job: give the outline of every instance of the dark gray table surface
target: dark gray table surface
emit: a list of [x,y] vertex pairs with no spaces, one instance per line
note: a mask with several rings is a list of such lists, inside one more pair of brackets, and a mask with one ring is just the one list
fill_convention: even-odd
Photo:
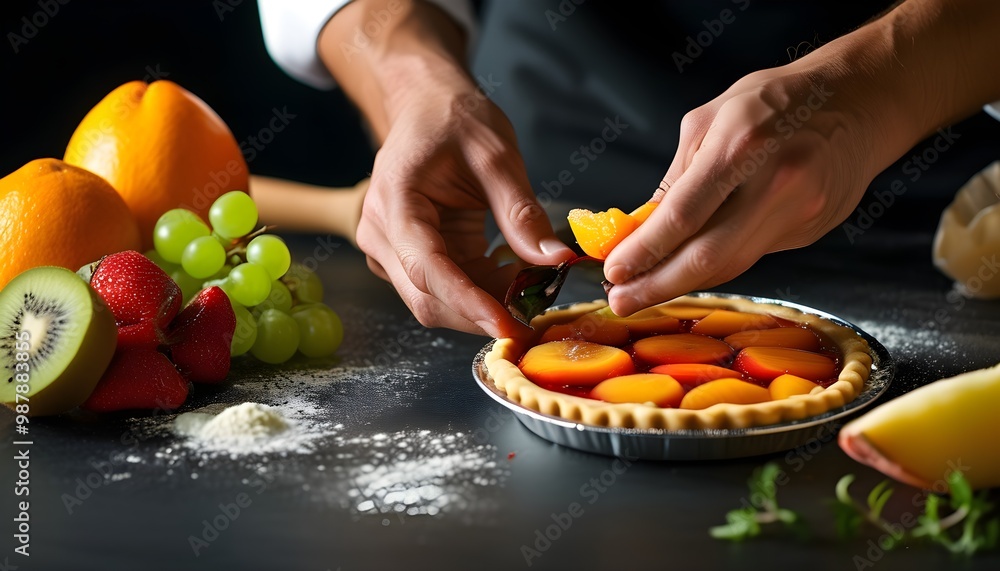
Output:
[[[250,400],[299,408],[304,420],[332,425],[309,454],[212,457],[185,448],[166,428],[169,415],[32,419],[30,498],[14,497],[14,415],[0,411],[0,457],[5,515],[14,512],[15,500],[30,500],[30,559],[12,553],[13,518],[3,517],[0,559],[20,569],[524,569],[525,547],[537,550],[530,567],[550,569],[628,569],[636,565],[683,569],[752,569],[806,566],[810,569],[942,569],[998,569],[996,553],[963,563],[937,548],[916,545],[884,553],[873,546],[877,533],[842,543],[835,538],[828,502],[839,476],[856,473],[858,495],[880,481],[882,476],[853,462],[832,442],[761,458],[706,462],[621,462],[556,446],[533,435],[475,385],[470,372],[472,358],[488,340],[455,332],[423,329],[409,314],[392,289],[369,273],[359,252],[326,237],[292,237],[294,256],[316,258],[329,303],[343,316],[347,337],[335,360],[272,369],[246,358],[235,361],[231,382],[218,388],[196,387],[184,410]],[[931,380],[999,362],[1000,303],[948,300],[950,282],[929,264],[930,235],[882,232],[868,232],[861,246],[847,244],[839,232],[809,248],[770,256],[721,291],[787,299],[826,311],[863,326],[885,344],[898,363],[897,376],[884,400]],[[789,474],[778,499],[805,516],[815,533],[804,543],[777,532],[739,545],[712,540],[706,532],[747,496],[745,482],[752,469],[770,459]],[[430,484],[435,487],[437,514],[406,513],[406,505],[428,507],[425,499],[386,498],[385,491]],[[562,301],[598,298],[602,291],[584,273],[567,286]],[[901,486],[889,509],[890,520],[913,510],[914,489]],[[189,537],[206,537],[205,521],[218,521],[221,529],[195,553]],[[235,517],[216,518],[240,497],[245,505]],[[577,518],[561,516],[577,503]],[[539,541],[547,531],[556,541]]]

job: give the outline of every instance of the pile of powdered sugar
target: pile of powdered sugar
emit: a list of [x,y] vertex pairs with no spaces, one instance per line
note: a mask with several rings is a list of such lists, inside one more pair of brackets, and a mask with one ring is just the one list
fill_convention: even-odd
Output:
[[252,402],[246,402],[223,409],[216,414],[202,410],[179,414],[173,422],[173,432],[183,438],[184,447],[198,451],[222,453],[231,456],[277,452],[294,453],[307,453],[311,451],[311,442],[322,435],[322,431],[310,430],[308,426],[287,417],[280,408]]

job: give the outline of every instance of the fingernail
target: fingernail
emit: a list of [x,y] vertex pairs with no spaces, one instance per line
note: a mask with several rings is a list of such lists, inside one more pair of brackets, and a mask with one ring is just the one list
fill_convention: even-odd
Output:
[[614,284],[621,284],[628,280],[631,276],[627,266],[620,264],[605,268],[605,278]]
[[493,337],[497,337],[501,333],[496,323],[488,320],[479,320],[475,322],[488,336]]
[[636,311],[632,309],[638,305],[636,299],[630,296],[617,295],[615,296],[609,296],[609,304],[615,314],[621,317],[626,317]]
[[557,239],[551,237],[540,240],[539,249],[546,255],[551,255],[569,250],[567,246]]

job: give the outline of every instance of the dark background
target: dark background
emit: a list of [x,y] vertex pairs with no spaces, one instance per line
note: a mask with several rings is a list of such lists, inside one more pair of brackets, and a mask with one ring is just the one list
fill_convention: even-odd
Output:
[[[244,141],[266,126],[276,108],[297,116],[250,163],[251,172],[334,186],[350,185],[368,174],[374,155],[355,110],[340,91],[319,91],[299,83],[285,74],[268,58],[262,39],[256,2],[252,0],[186,1],[96,1],[20,0],[3,2],[0,11],[4,40],[0,48],[3,82],[0,98],[4,136],[0,138],[0,174],[5,175],[32,159],[48,156],[61,157],[72,131],[89,109],[114,88],[130,80],[164,78],[177,82],[206,101],[227,122],[238,141]],[[939,165],[909,187],[901,206],[890,208],[878,222],[881,227],[933,232],[940,212],[954,194],[957,171],[966,179],[1000,156],[1000,124],[981,112],[954,127],[960,137],[953,149],[941,155]],[[909,178],[901,171],[903,158],[873,183],[872,190],[885,189],[894,178]],[[657,36],[655,30],[636,29],[633,35],[638,46],[644,46]],[[23,18],[45,21],[29,39]],[[11,32],[28,39],[15,52],[11,44]],[[37,16],[46,4],[59,9],[53,16]],[[720,66],[707,55],[703,70]],[[726,84],[749,70],[732,70]],[[802,28],[802,39],[813,38],[809,29]],[[813,40],[822,42],[833,38],[816,36]]]
[[4,40],[0,50],[4,88],[0,91],[5,135],[0,143],[0,172],[7,174],[32,159],[48,156],[61,158],[73,130],[89,109],[116,87],[131,80],[160,78],[174,81],[205,100],[226,121],[239,142],[265,128],[276,107],[296,116],[250,163],[251,172],[338,186],[350,185],[367,175],[374,155],[353,109],[340,91],[317,91],[290,78],[269,59],[263,43],[255,0],[189,1],[100,1],[71,0],[58,7],[58,12],[14,53],[8,33],[22,35],[23,19],[41,11],[38,1],[15,1],[0,5],[0,19]]

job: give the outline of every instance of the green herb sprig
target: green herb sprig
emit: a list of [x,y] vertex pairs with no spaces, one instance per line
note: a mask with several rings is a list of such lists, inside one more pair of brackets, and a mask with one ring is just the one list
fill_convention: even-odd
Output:
[[[916,523],[910,531],[897,524],[892,524],[883,517],[883,511],[895,491],[889,480],[882,481],[869,492],[864,502],[854,499],[849,489],[856,477],[852,474],[844,475],[836,484],[833,504],[837,533],[842,538],[856,537],[865,525],[872,526],[886,534],[879,542],[886,549],[891,549],[901,543],[911,541],[925,541],[942,546],[954,555],[970,557],[981,551],[993,549],[1000,545],[1000,516],[996,512],[986,490],[974,495],[970,485],[962,473],[954,470],[946,478],[950,496],[931,494],[927,496],[923,513],[916,518]],[[726,524],[710,528],[709,533],[713,538],[740,541],[761,535],[767,525],[781,524],[801,538],[807,537],[808,532],[803,518],[793,510],[780,507],[777,500],[777,480],[782,470],[773,462],[755,469],[748,484],[754,503],[726,513]],[[942,515],[942,509],[946,504],[949,513]]]
[[804,536],[806,529],[800,516],[792,510],[781,508],[777,501],[777,479],[781,472],[777,464],[769,463],[756,469],[748,481],[751,497],[758,500],[759,505],[749,504],[742,508],[730,511],[726,516],[727,524],[713,527],[708,531],[713,538],[741,541],[761,534],[763,525],[780,523],[800,536]]
[[1000,540],[1000,517],[992,514],[994,506],[988,499],[988,492],[983,491],[975,495],[962,472],[953,471],[945,478],[949,488],[948,505],[952,512],[942,517],[941,508],[944,497],[934,494],[928,495],[924,508],[924,513],[917,518],[917,525],[910,531],[894,529],[881,517],[882,510],[893,490],[887,481],[883,481],[870,492],[867,499],[867,509],[851,496],[848,489],[854,479],[854,475],[846,475],[837,483],[835,509],[838,533],[842,537],[852,537],[857,534],[862,524],[868,522],[888,533],[887,549],[907,540],[926,540],[944,547],[953,554],[970,557],[979,551],[995,548]]

